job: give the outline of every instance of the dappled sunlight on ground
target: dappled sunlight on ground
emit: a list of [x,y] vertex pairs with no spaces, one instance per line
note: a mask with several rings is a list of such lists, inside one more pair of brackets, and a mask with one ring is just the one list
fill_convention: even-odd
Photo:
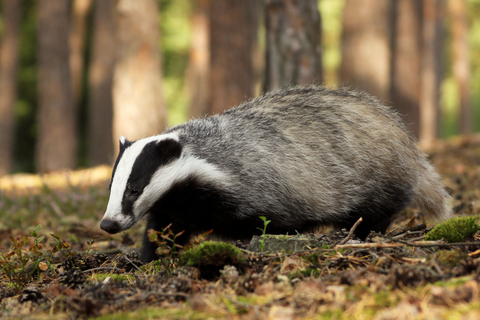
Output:
[[77,187],[88,186],[109,180],[111,176],[112,168],[109,166],[98,166],[96,167],[71,171],[67,170],[45,174],[17,174],[0,177],[0,191],[4,191],[9,193],[18,194],[32,193],[40,192],[42,188],[46,186],[51,189],[64,189],[73,186]]

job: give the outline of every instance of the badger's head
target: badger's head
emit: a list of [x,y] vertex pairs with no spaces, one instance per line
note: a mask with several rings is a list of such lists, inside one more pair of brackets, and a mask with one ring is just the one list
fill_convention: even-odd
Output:
[[168,188],[168,181],[159,184],[155,176],[160,170],[179,160],[182,154],[182,149],[177,134],[165,134],[131,142],[122,137],[120,139],[120,150],[114,166],[110,188],[110,196],[106,211],[100,225],[101,229],[111,233],[116,233],[128,229],[144,216],[165,188]]
[[100,225],[101,229],[110,233],[115,233],[126,230],[132,226],[144,216],[151,208],[171,187],[175,183],[193,177],[201,181],[207,181],[220,184],[226,181],[226,175],[213,165],[202,159],[198,158],[184,150],[176,133],[168,133],[131,142],[122,137],[120,139],[120,151],[114,166],[110,188],[110,196],[106,211]]

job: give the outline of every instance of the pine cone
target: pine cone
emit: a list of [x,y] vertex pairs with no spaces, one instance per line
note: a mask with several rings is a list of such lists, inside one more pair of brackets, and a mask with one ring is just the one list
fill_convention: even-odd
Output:
[[86,280],[86,276],[79,270],[69,270],[64,273],[60,275],[60,283],[61,283],[72,288],[77,288],[83,284],[84,284]]

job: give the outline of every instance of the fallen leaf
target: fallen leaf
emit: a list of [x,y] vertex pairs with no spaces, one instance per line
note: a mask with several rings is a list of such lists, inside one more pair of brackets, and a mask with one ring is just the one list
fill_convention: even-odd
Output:
[[39,265],[39,269],[42,271],[46,271],[48,269],[48,265],[44,262],[40,262]]

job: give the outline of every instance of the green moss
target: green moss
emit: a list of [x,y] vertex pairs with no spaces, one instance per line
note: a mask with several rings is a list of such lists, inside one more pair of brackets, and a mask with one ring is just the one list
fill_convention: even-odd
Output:
[[265,239],[272,239],[283,240],[287,240],[289,239],[293,237],[287,234],[288,235],[276,235],[266,234],[265,237]]
[[99,320],[109,320],[113,319],[118,320],[127,320],[150,319],[190,319],[194,320],[207,319],[225,319],[225,314],[210,311],[208,312],[194,310],[180,309],[169,309],[149,307],[144,309],[136,311],[128,312],[119,312],[108,314],[90,319]]
[[210,241],[206,241],[197,246],[184,252],[180,255],[178,264],[181,266],[190,266],[199,268],[202,278],[210,279],[215,278],[218,276],[220,270],[226,265],[232,265],[238,267],[242,267],[245,263],[245,259],[243,258],[239,249],[232,245],[227,243]]
[[395,305],[399,302],[398,296],[392,295],[393,294],[389,291],[380,291],[380,292],[373,294],[373,299],[374,297],[376,307],[384,308],[387,307],[391,307]]
[[297,278],[304,279],[310,277],[318,278],[319,277],[321,273],[321,269],[315,268],[306,268],[306,269],[298,271],[294,273],[288,274],[289,279],[293,279]]
[[458,250],[440,250],[436,252],[436,257],[439,262],[442,263],[447,266],[452,267],[459,265],[459,263],[465,260],[468,256],[466,253]]
[[111,277],[112,280],[121,281],[132,281],[134,280],[134,276],[133,275],[113,274],[107,274],[97,273],[99,274],[94,274],[92,275],[92,279],[99,281],[102,281],[109,277]]
[[335,307],[322,311],[321,311],[316,315],[317,319],[324,320],[337,319],[341,319],[345,317],[344,315],[345,313],[344,309],[339,307]]
[[453,278],[443,281],[439,281],[432,283],[436,286],[445,287],[459,287],[470,281],[474,279],[474,275],[468,275],[461,277]]
[[309,255],[304,257],[304,261],[305,260],[309,263],[314,265],[318,265],[320,262],[320,255],[318,253],[314,252]]
[[437,240],[444,239],[447,243],[462,242],[468,238],[473,236],[477,232],[478,228],[478,223],[476,218],[472,217],[457,217],[444,222],[434,227],[431,231],[426,234],[425,240]]
[[225,260],[233,263],[230,265],[235,265],[244,261],[244,260],[239,249],[232,245],[227,243],[211,241],[206,241],[195,247],[182,253],[179,259],[179,265],[193,266],[197,267],[205,263],[214,264],[220,264],[225,265]]

